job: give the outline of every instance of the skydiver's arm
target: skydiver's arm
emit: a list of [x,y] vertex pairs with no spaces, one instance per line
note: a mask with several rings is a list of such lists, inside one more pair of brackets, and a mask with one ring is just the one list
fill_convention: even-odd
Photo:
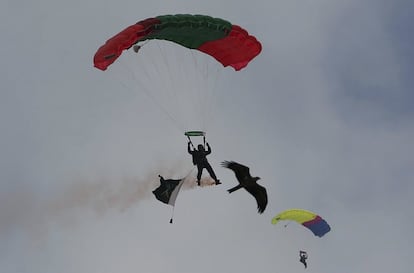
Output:
[[209,144],[210,143],[206,143],[207,148],[206,155],[210,154],[211,152],[211,148]]
[[192,154],[192,151],[190,146],[190,142],[188,142],[188,148],[187,146],[188,150],[188,153],[191,154]]

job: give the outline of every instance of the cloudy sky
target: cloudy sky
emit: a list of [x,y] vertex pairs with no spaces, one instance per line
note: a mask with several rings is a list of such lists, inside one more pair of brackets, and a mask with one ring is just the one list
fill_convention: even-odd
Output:
[[[0,271],[7,273],[133,273],[193,273],[302,272],[305,268],[298,262],[298,250],[305,249],[309,254],[307,272],[410,273],[414,224],[412,206],[414,195],[414,118],[413,71],[414,67],[413,30],[414,2],[407,0],[226,1],[173,0],[169,1],[94,0],[52,1],[5,0],[0,3],[0,31],[2,38],[0,75]],[[186,151],[187,141],[180,126],[165,111],[169,105],[163,98],[162,92],[178,83],[187,83],[190,89],[205,84],[194,75],[171,82],[170,72],[143,73],[137,63],[125,58],[105,72],[94,69],[92,61],[94,53],[107,39],[127,26],[148,17],[178,13],[204,14],[226,19],[245,28],[263,44],[263,52],[240,72],[222,68],[214,79],[212,111],[201,121],[213,150],[209,158],[223,184],[215,187],[196,187],[190,183],[185,184],[176,202],[173,224],[168,224],[173,208],[156,200],[150,192],[158,186],[157,174],[175,178],[187,175],[193,167]],[[219,165],[222,160],[234,160],[250,166],[251,173],[262,178],[259,182],[268,189],[269,203],[263,215],[257,214],[255,200],[243,190],[229,195],[225,190],[237,184],[234,175]],[[270,219],[279,212],[294,207],[316,211],[330,223],[333,230],[321,239],[297,224],[271,226]],[[198,103],[189,96],[181,96],[184,112],[177,119],[198,116],[190,105]],[[176,67],[187,67],[184,54],[182,60],[170,63],[167,70],[178,76]]]

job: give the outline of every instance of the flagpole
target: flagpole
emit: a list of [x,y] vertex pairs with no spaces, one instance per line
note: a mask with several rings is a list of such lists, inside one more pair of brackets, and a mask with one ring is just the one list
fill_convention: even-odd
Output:
[[[175,207],[175,203],[173,207],[172,205],[173,209],[172,207],[172,213],[169,223],[171,224],[173,223],[173,219]],[[193,171],[195,167],[195,165],[183,179],[183,184],[187,178]]]
[[172,210],[172,214],[170,220],[170,222],[168,223],[172,224],[173,222],[174,210],[175,206],[173,206]]

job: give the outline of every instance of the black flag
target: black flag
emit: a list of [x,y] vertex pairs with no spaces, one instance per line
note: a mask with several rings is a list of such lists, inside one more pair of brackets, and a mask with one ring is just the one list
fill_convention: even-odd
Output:
[[160,177],[160,186],[153,191],[153,193],[158,200],[169,205],[174,206],[178,193],[184,181],[184,179],[179,179],[177,180],[173,179],[169,179],[165,180],[162,176],[158,176]]

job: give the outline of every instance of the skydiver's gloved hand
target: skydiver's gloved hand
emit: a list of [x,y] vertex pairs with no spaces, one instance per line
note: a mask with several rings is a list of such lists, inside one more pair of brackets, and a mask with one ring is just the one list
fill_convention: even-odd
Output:
[[210,146],[208,142],[206,143],[207,147],[211,147]]

